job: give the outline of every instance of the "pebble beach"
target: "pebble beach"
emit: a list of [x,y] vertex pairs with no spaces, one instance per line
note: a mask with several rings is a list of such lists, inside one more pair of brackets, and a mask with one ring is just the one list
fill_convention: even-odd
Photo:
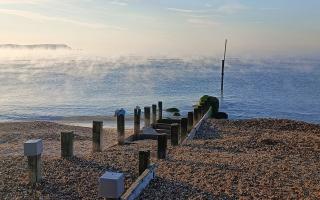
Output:
[[[104,151],[99,153],[92,153],[91,128],[64,125],[50,122],[22,122],[0,123],[0,199],[98,199],[98,178],[107,170],[123,172],[125,176],[125,189],[129,188],[138,176],[138,151],[142,149],[151,149],[151,162],[157,165],[156,177],[142,193],[138,199],[320,199],[320,176],[319,172],[320,164],[320,126],[297,121],[270,119],[235,120],[221,120],[209,119],[204,122],[193,140],[189,140],[183,145],[176,147],[169,146],[167,160],[156,160],[156,141],[148,140],[140,141],[121,146],[117,145],[116,129],[104,129]],[[44,142],[44,152],[42,156],[42,181],[34,186],[29,184],[26,172],[27,160],[23,155],[23,142],[33,138],[42,138]],[[60,131],[74,131],[76,135],[75,140],[75,157],[67,160],[60,157]],[[132,130],[126,130],[126,137],[132,135]]]

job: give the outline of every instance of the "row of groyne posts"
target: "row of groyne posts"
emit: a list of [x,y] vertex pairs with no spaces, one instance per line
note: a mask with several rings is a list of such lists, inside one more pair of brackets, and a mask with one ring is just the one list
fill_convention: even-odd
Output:
[[[162,102],[160,100],[157,107],[156,103],[150,107],[144,107],[144,127],[140,129],[141,115],[141,110],[138,106],[134,110],[134,134],[125,139],[125,114],[120,112],[116,115],[117,121],[118,145],[123,145],[134,141],[148,139],[157,140],[157,159],[165,159],[167,154],[167,143],[170,138],[172,147],[178,145],[187,138],[188,134],[199,122],[209,109],[209,105],[202,105],[194,108],[193,112],[188,112],[187,117],[178,119],[163,118]],[[37,139],[33,140],[29,140],[24,143],[24,155],[27,156],[29,180],[33,184],[41,181],[41,155],[43,151],[43,144],[41,139]],[[120,198],[120,197],[124,190],[124,176],[122,173],[106,172],[99,180],[99,195],[106,198]],[[65,159],[71,159],[74,155],[74,131],[69,132],[61,132],[61,157]],[[92,152],[101,152],[103,149],[103,121],[93,121],[92,132]],[[141,177],[150,166],[150,150],[139,151],[139,174]],[[117,189],[110,190],[110,184],[116,185]]]

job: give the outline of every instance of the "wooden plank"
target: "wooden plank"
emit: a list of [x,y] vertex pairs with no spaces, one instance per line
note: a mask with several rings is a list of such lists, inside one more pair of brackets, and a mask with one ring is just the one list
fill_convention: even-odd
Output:
[[144,171],[130,187],[121,197],[120,199],[123,200],[133,200],[137,198],[141,193],[155,177],[156,176],[155,171],[156,168],[155,165],[150,165],[149,168]]
[[183,144],[188,140],[192,140],[197,132],[201,126],[203,122],[211,116],[212,108],[213,107],[210,107],[206,114],[202,117],[200,121],[195,125],[188,135],[184,141],[182,141],[182,145]]
[[158,123],[171,124],[175,123],[179,123],[180,125],[180,119],[161,119],[160,121],[160,119],[156,122]]

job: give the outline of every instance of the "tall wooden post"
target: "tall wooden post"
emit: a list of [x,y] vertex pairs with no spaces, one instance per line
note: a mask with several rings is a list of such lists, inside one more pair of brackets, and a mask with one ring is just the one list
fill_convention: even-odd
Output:
[[102,148],[103,138],[103,122],[101,121],[93,121],[92,136],[93,134],[93,152],[101,152],[103,147]]
[[224,72],[225,64],[225,60],[222,60],[222,64],[221,79],[221,93],[223,93],[224,85]]
[[140,133],[140,125],[141,113],[141,109],[135,108],[134,111],[134,134],[137,135]]
[[202,119],[203,113],[203,108],[200,104],[198,107],[198,120],[200,121]]
[[193,112],[188,112],[188,131],[192,131],[191,130],[193,126],[193,121],[194,115],[193,117]]
[[167,140],[168,138],[166,134],[161,134],[163,135],[158,135],[157,142],[158,142],[157,155],[158,159],[164,159],[166,158],[167,144]]
[[155,124],[157,120],[157,117],[156,119],[157,115],[157,106],[158,105],[154,104],[152,106],[152,124]]
[[118,116],[117,114],[117,125],[118,139],[118,143],[119,145],[123,145],[124,144],[125,136],[125,116],[123,114],[119,114]]
[[41,173],[41,153],[40,155],[30,156],[27,157],[28,161],[28,171],[30,183],[34,184],[35,183],[40,182],[42,178]]
[[28,164],[28,172],[30,183],[33,184],[38,182],[41,181],[42,178],[41,173],[41,155],[43,151],[43,144],[41,139],[38,139],[34,140],[28,140],[28,141],[24,143],[24,155],[27,156]]
[[181,126],[177,123],[173,123],[175,124],[171,124],[171,144],[172,146],[176,146],[179,145],[180,139],[180,135],[179,126]]
[[150,127],[150,107],[144,107],[144,121],[145,127]]
[[70,158],[74,156],[73,148],[74,146],[74,132],[61,132],[61,157],[64,158]]
[[162,118],[162,109],[163,109],[162,105],[162,101],[159,101],[158,104],[158,113],[159,111],[158,115],[158,119],[161,120]]
[[181,118],[180,131],[181,129],[181,138],[183,139],[187,136],[188,130],[188,119],[186,118]]
[[195,109],[194,107],[194,118],[193,122],[194,120],[194,125],[196,125],[198,123],[199,119],[199,110],[197,106]]
[[150,163],[150,150],[145,150],[147,151],[139,151],[139,175],[140,175],[149,167]]
[[224,72],[226,57],[227,48],[227,44],[228,40],[226,38],[225,42],[224,57],[222,61],[222,65],[221,78],[221,94],[223,94],[224,84]]

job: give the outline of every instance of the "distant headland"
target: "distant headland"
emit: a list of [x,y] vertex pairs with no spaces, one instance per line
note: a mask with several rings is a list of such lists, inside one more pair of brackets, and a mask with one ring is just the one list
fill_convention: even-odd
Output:
[[58,50],[62,49],[67,50],[71,50],[72,48],[65,44],[36,44],[28,45],[10,44],[0,44],[0,49],[31,49],[29,50],[36,49],[54,50]]

